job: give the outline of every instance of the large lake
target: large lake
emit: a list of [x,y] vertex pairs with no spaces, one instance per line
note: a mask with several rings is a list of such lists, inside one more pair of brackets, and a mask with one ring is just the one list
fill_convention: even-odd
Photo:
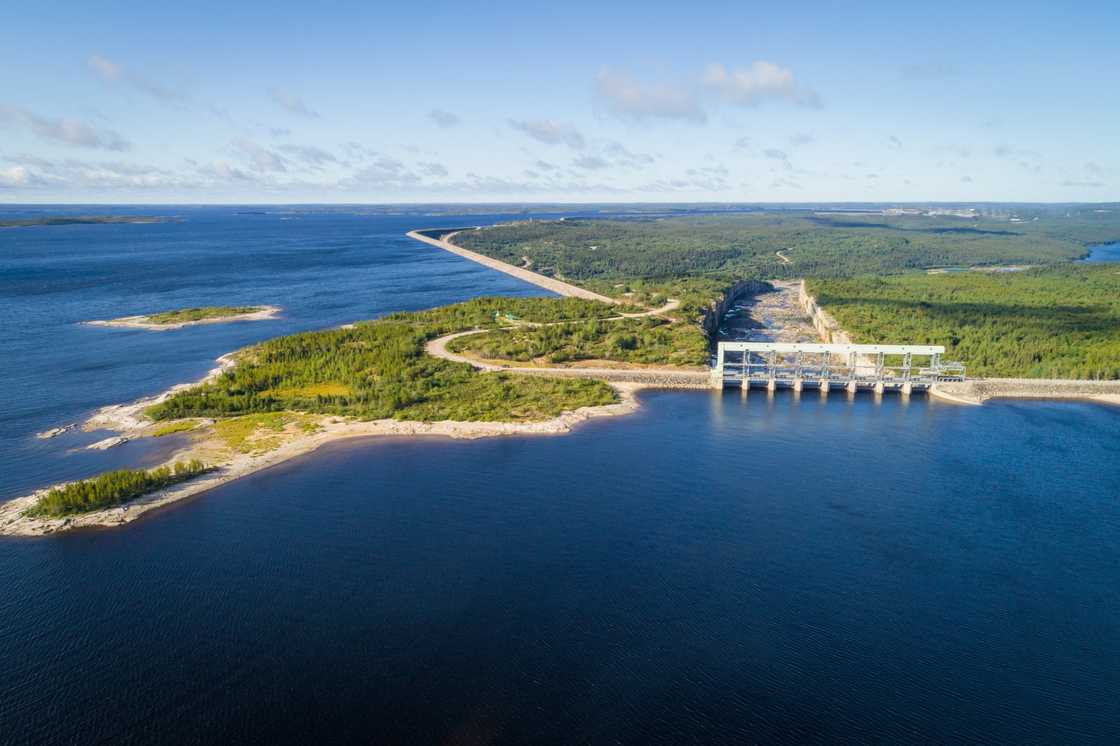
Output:
[[[340,443],[152,515],[126,528],[0,542],[0,743],[75,742],[642,743],[859,741],[1117,743],[1120,731],[1120,411],[1102,406],[1032,402],[963,407],[913,399],[728,392],[646,393],[635,416],[590,422],[568,436],[461,441],[375,439]],[[97,434],[36,441],[35,432],[204,373],[217,355],[263,337],[489,293],[537,293],[536,289],[402,237],[409,227],[490,222],[504,216],[237,215],[231,210],[174,208],[187,222],[156,225],[82,226],[0,231],[0,339],[9,376],[0,391],[0,494],[9,497],[50,480],[158,458],[160,453],[134,443],[104,453],[70,452]],[[79,326],[78,321],[183,305],[270,302],[286,307],[283,320],[157,333]]]

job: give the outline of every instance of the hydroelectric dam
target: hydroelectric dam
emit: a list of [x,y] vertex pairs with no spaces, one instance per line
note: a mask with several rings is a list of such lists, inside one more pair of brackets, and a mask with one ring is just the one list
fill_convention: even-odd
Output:
[[720,388],[732,383],[743,388],[764,387],[771,391],[781,387],[801,391],[805,388],[815,388],[825,393],[834,388],[854,393],[863,388],[880,394],[890,389],[904,394],[927,390],[939,382],[959,382],[965,379],[964,364],[942,360],[943,346],[933,345],[845,344],[772,342],[718,342],[715,363],[710,373],[712,386]]

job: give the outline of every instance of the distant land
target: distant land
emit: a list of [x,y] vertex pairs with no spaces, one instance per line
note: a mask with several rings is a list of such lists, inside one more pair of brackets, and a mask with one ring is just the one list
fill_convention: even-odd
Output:
[[11,228],[41,226],[50,226],[84,224],[148,224],[169,222],[176,219],[168,216],[143,216],[108,215],[104,216],[53,216],[7,220],[0,220],[0,228]]

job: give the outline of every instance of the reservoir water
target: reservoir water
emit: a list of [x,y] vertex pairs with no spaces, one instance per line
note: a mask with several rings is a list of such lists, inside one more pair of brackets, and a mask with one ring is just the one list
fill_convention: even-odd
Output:
[[1114,243],[1102,244],[1091,247],[1089,255],[1081,261],[1087,263],[1120,262],[1120,242]]
[[[928,400],[730,392],[648,392],[634,416],[589,422],[567,436],[454,441],[376,439],[339,443],[150,516],[124,528],[30,540],[0,539],[0,743],[310,743],[699,743],[855,741],[1116,743],[1120,729],[1120,411],[1091,404],[1028,402],[959,407]],[[69,453],[96,433],[36,441],[33,433],[204,373],[217,355],[255,339],[488,293],[536,293],[519,282],[402,238],[408,227],[489,222],[503,216],[280,214],[244,216],[230,210],[198,209],[182,223],[0,231],[0,311],[9,377],[0,395],[0,486],[8,497],[51,480],[159,455],[123,447],[99,454]],[[281,320],[152,334],[75,325],[85,319],[216,302],[277,302],[288,310]]]

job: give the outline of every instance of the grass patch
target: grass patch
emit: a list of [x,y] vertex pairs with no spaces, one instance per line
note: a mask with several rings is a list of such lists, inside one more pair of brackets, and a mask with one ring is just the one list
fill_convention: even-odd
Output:
[[283,400],[302,399],[309,399],[319,397],[346,397],[352,393],[350,387],[343,384],[330,382],[302,386],[271,389],[264,392],[265,395]]
[[191,431],[197,428],[201,423],[196,420],[179,420],[167,424],[154,431],[152,437],[163,437],[178,433]]

